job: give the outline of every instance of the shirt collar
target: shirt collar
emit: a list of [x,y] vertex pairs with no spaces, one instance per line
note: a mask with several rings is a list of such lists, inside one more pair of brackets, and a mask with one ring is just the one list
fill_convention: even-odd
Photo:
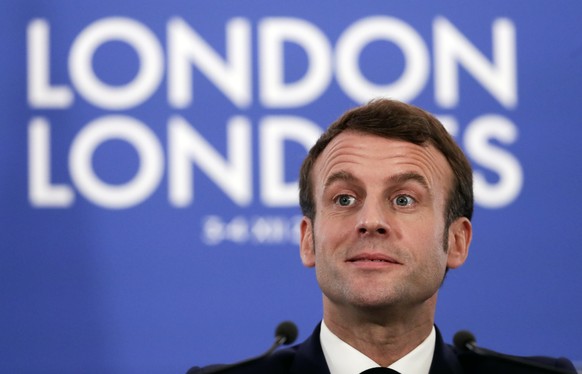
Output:
[[[356,374],[373,367],[378,367],[377,363],[342,340],[330,331],[323,320],[321,324],[320,338],[322,349],[331,374]],[[402,374],[428,374],[430,369],[434,352],[436,340],[436,334],[434,325],[429,335],[420,345],[403,357],[388,367]]]

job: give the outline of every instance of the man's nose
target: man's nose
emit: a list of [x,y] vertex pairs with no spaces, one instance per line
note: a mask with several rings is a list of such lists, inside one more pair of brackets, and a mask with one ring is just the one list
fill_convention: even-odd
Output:
[[363,205],[359,213],[358,221],[356,227],[357,230],[360,235],[388,235],[390,228],[387,218],[386,206],[383,206],[382,201],[369,201]]

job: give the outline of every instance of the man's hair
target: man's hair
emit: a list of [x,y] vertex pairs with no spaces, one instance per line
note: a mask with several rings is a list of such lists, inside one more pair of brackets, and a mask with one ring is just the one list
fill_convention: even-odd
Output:
[[316,209],[313,190],[312,172],[315,162],[327,146],[336,136],[345,131],[351,131],[404,141],[423,146],[432,145],[445,156],[453,172],[453,179],[446,204],[445,213],[445,219],[447,228],[455,219],[461,217],[472,218],[473,204],[472,170],[469,162],[463,152],[441,123],[433,116],[420,108],[394,100],[384,99],[375,99],[366,104],[347,111],[326,130],[310,150],[301,167],[299,185],[300,205],[304,215],[314,221]]

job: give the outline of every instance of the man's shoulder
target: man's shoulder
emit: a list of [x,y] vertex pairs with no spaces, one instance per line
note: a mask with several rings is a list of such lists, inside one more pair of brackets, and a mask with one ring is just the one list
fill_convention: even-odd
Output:
[[256,374],[291,373],[291,369],[294,364],[298,349],[300,345],[279,350],[267,357],[238,364],[237,363],[228,365],[221,364],[202,367],[192,367],[186,374],[208,374],[212,373],[237,374]]
[[317,325],[313,333],[303,342],[288,348],[280,349],[267,357],[238,364],[226,365],[213,365],[205,367],[192,367],[186,374],[208,374],[212,373],[237,374],[323,374],[329,374],[329,370],[326,363],[319,340],[320,325]]
[[458,359],[465,373],[492,373],[531,374],[568,373],[575,374],[577,372],[573,364],[569,359],[561,357],[557,358],[545,356],[521,356],[509,355],[492,352],[493,354],[480,355],[470,352],[462,352],[458,354]]
[[565,358],[555,358],[543,356],[520,356],[508,355],[496,352],[481,349],[482,353],[476,353],[472,351],[457,348],[453,345],[447,344],[443,341],[442,336],[437,327],[437,339],[430,374],[444,374],[448,373],[459,374],[488,374],[492,373],[501,374],[521,374],[566,373],[576,374],[576,371],[571,361]]

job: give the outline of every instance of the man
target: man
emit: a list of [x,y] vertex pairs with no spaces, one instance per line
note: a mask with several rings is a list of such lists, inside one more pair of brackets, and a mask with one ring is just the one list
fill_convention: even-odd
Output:
[[[347,112],[329,127],[310,151],[302,166],[300,174],[300,203],[304,216],[301,225],[300,252],[303,265],[314,268],[323,296],[323,321],[307,341],[291,348],[280,350],[265,360],[224,371],[231,373],[311,373],[356,374],[375,367],[388,367],[402,374],[466,373],[536,373],[535,364],[541,364],[575,373],[573,366],[567,359],[531,358],[532,366],[460,351],[444,343],[434,323],[437,294],[447,271],[461,266],[466,260],[472,235],[471,217],[473,209],[472,170],[466,157],[437,119],[419,108],[396,101],[379,99]],[[189,373],[205,372],[193,367]]]

